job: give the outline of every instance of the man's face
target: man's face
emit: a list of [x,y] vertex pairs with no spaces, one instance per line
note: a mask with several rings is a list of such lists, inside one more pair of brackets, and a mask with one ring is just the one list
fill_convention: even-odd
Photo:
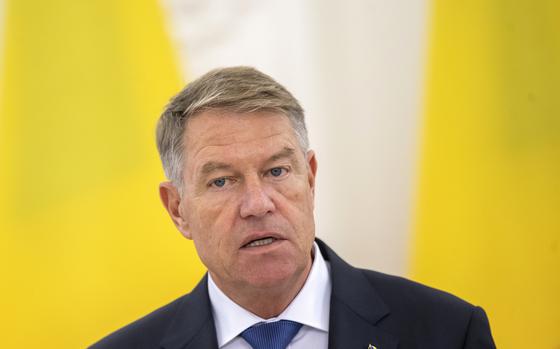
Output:
[[185,133],[185,149],[184,188],[178,211],[181,218],[177,224],[183,235],[193,240],[200,258],[207,267],[218,286],[228,289],[283,287],[306,276],[311,266],[311,251],[314,238],[314,181],[316,169],[316,162],[313,151],[303,154],[288,118],[282,114],[267,112],[240,114],[222,111],[206,111],[189,120]]

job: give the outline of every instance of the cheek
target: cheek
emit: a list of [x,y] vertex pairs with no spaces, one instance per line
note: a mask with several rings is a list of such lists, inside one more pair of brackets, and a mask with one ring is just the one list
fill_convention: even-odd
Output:
[[208,198],[196,205],[196,209],[191,211],[192,227],[193,233],[199,241],[198,244],[217,248],[225,243],[224,238],[231,235],[230,233],[236,217],[234,204],[235,200],[221,195],[220,197]]
[[303,238],[309,235],[314,236],[313,196],[308,186],[298,183],[298,185],[293,184],[285,187],[279,190],[279,196],[277,202],[278,203],[277,207],[281,213],[295,231],[296,235]]
[[296,183],[286,183],[287,185],[282,186],[280,192],[284,200],[291,206],[301,214],[307,214],[313,210],[313,196],[310,187],[306,184],[308,183],[301,180],[293,181]]
[[208,229],[221,213],[225,201],[223,197],[213,195],[215,196],[207,196],[199,197],[195,200],[187,207],[189,214],[191,222],[196,225],[197,229]]

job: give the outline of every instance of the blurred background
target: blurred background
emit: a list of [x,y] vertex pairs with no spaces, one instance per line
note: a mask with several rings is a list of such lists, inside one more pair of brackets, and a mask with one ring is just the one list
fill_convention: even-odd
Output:
[[354,265],[404,276],[453,293],[487,310],[498,348],[560,348],[560,2],[553,0],[476,0],[461,2],[446,0],[339,1],[300,0],[95,0],[0,0],[0,288],[1,328],[3,347],[80,348],[191,290],[205,271],[191,243],[178,234],[160,203],[156,186],[164,179],[154,143],[154,125],[165,103],[186,83],[215,67],[248,64],[268,73],[292,91],[305,108],[312,146],[318,153],[317,234]]

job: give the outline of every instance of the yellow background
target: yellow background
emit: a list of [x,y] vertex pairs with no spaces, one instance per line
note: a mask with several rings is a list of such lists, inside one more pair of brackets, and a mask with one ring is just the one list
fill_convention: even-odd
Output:
[[187,292],[202,275],[203,269],[194,252],[193,246],[176,231],[159,201],[157,185],[163,178],[154,143],[154,124],[165,103],[182,85],[158,3],[151,0],[118,1],[108,0],[85,1],[67,0],[40,1],[16,0],[7,2],[4,64],[1,95],[0,158],[1,176],[0,264],[2,268],[1,297],[0,303],[1,317],[2,347],[39,348],[83,348],[115,329]]
[[560,348],[560,48],[560,1],[523,0],[478,0],[462,2],[446,0],[435,0],[433,9],[429,56],[417,218],[414,253],[412,261],[412,276],[421,281],[456,294],[473,303],[483,305],[489,316],[498,348]]

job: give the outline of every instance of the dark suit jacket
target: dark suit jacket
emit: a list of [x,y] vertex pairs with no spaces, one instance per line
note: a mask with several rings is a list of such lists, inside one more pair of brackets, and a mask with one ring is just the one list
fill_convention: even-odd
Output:
[[[379,349],[410,348],[439,348],[443,349],[466,348],[478,349],[495,348],[486,315],[483,310],[447,293],[424,286],[402,278],[352,267],[335,254],[325,243],[317,240],[323,256],[330,264],[332,283],[329,334],[329,349],[367,349],[370,344]],[[108,336],[92,346],[91,349],[150,349],[154,348],[177,349],[194,349],[217,348],[217,341],[205,276],[192,292],[182,297]]]

